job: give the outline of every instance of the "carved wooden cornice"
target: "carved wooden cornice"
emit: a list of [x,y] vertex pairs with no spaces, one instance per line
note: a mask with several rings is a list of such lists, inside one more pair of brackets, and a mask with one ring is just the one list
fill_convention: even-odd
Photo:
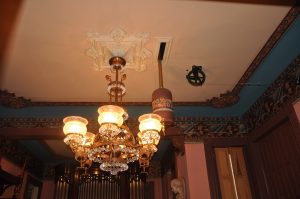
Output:
[[18,97],[13,93],[9,93],[8,91],[4,90],[0,90],[0,105],[1,105],[12,108],[23,108],[31,105],[31,100],[23,97]]
[[[203,138],[226,137],[238,137],[245,136],[246,134],[245,128],[239,117],[228,117],[224,118],[218,117],[213,118],[211,117],[176,117],[175,120],[175,126],[179,128],[181,133],[184,137],[185,141],[192,142],[202,142]],[[13,139],[19,139],[26,136],[32,139],[47,139],[61,139],[63,136],[62,127],[63,125],[62,118],[0,118],[0,135],[4,135],[8,136]],[[97,132],[99,127],[96,120],[89,119],[88,129],[92,132]],[[136,134],[138,131],[138,122],[133,119],[129,119],[127,124]]]
[[295,101],[296,99],[300,97],[300,55],[298,55],[282,74],[275,80],[272,84],[261,96],[248,110],[243,116],[243,121],[245,121],[246,129],[247,127],[247,132],[250,132],[272,116],[280,110],[284,104]]

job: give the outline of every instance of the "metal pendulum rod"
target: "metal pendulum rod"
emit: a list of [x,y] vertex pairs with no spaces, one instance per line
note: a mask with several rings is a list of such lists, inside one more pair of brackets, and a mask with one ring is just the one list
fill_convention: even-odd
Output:
[[162,61],[160,60],[158,60],[158,64],[159,76],[159,88],[163,88],[164,86],[163,87],[163,82],[162,67]]
[[159,78],[159,88],[163,88],[163,81],[162,66],[162,61],[163,59],[166,46],[166,43],[164,42],[163,41],[160,45],[158,57],[158,62]]
[[118,94],[119,90],[118,85],[119,87],[118,82],[118,77],[119,73],[118,75],[119,69],[119,67],[116,67],[116,81],[115,79],[116,83],[115,97],[115,101],[117,104],[118,100]]

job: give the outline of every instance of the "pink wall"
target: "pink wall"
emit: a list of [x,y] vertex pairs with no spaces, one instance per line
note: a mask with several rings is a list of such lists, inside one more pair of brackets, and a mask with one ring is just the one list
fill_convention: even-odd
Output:
[[210,194],[208,178],[207,171],[205,155],[204,146],[202,143],[197,143],[195,144],[185,144],[185,145],[186,167],[188,172],[187,171],[188,178],[186,179],[188,182],[189,199],[211,199]]
[[154,183],[154,198],[157,199],[163,199],[162,194],[162,187],[161,178],[153,178],[146,180]]
[[189,187],[188,174],[186,158],[186,152],[185,155],[177,155],[176,157],[177,177],[179,178],[183,178],[185,181],[186,193],[187,199],[191,198],[189,196]]

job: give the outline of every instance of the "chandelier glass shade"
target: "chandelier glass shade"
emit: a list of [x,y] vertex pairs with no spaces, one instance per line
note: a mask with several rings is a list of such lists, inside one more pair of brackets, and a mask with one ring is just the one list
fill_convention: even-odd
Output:
[[[137,135],[137,140],[130,130],[124,123],[128,118],[128,115],[122,107],[115,105],[105,105],[98,108],[99,117],[98,115],[99,132],[94,134],[94,133],[87,132],[87,127],[88,121],[84,118],[77,116],[70,116],[63,119],[64,125],[63,129],[65,136],[64,142],[68,145],[75,154],[75,159],[80,162],[82,168],[91,166],[92,162],[96,162],[100,163],[100,169],[109,172],[113,175],[117,174],[128,169],[128,164],[138,160],[141,167],[145,168],[149,167],[149,163],[153,155],[157,150],[157,146],[160,139],[160,132],[163,130],[162,119],[159,115],[151,113],[149,114],[145,114],[139,117],[139,128],[140,132]],[[114,83],[113,93],[109,92],[111,99],[113,95],[118,103],[118,97],[123,96],[124,88],[124,83],[120,82],[125,78],[123,78],[119,82],[118,77],[118,72],[126,63],[124,59],[120,57],[112,57],[109,63],[113,63],[112,69],[116,71],[116,79]],[[111,82],[108,86],[112,86]]]

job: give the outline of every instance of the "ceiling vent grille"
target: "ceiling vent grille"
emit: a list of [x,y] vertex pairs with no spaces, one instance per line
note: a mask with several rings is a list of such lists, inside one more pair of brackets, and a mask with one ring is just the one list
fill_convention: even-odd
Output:
[[168,37],[157,37],[156,47],[155,54],[157,56],[154,56],[155,60],[155,61],[160,60],[163,66],[167,65],[169,57],[172,42],[172,38]]

